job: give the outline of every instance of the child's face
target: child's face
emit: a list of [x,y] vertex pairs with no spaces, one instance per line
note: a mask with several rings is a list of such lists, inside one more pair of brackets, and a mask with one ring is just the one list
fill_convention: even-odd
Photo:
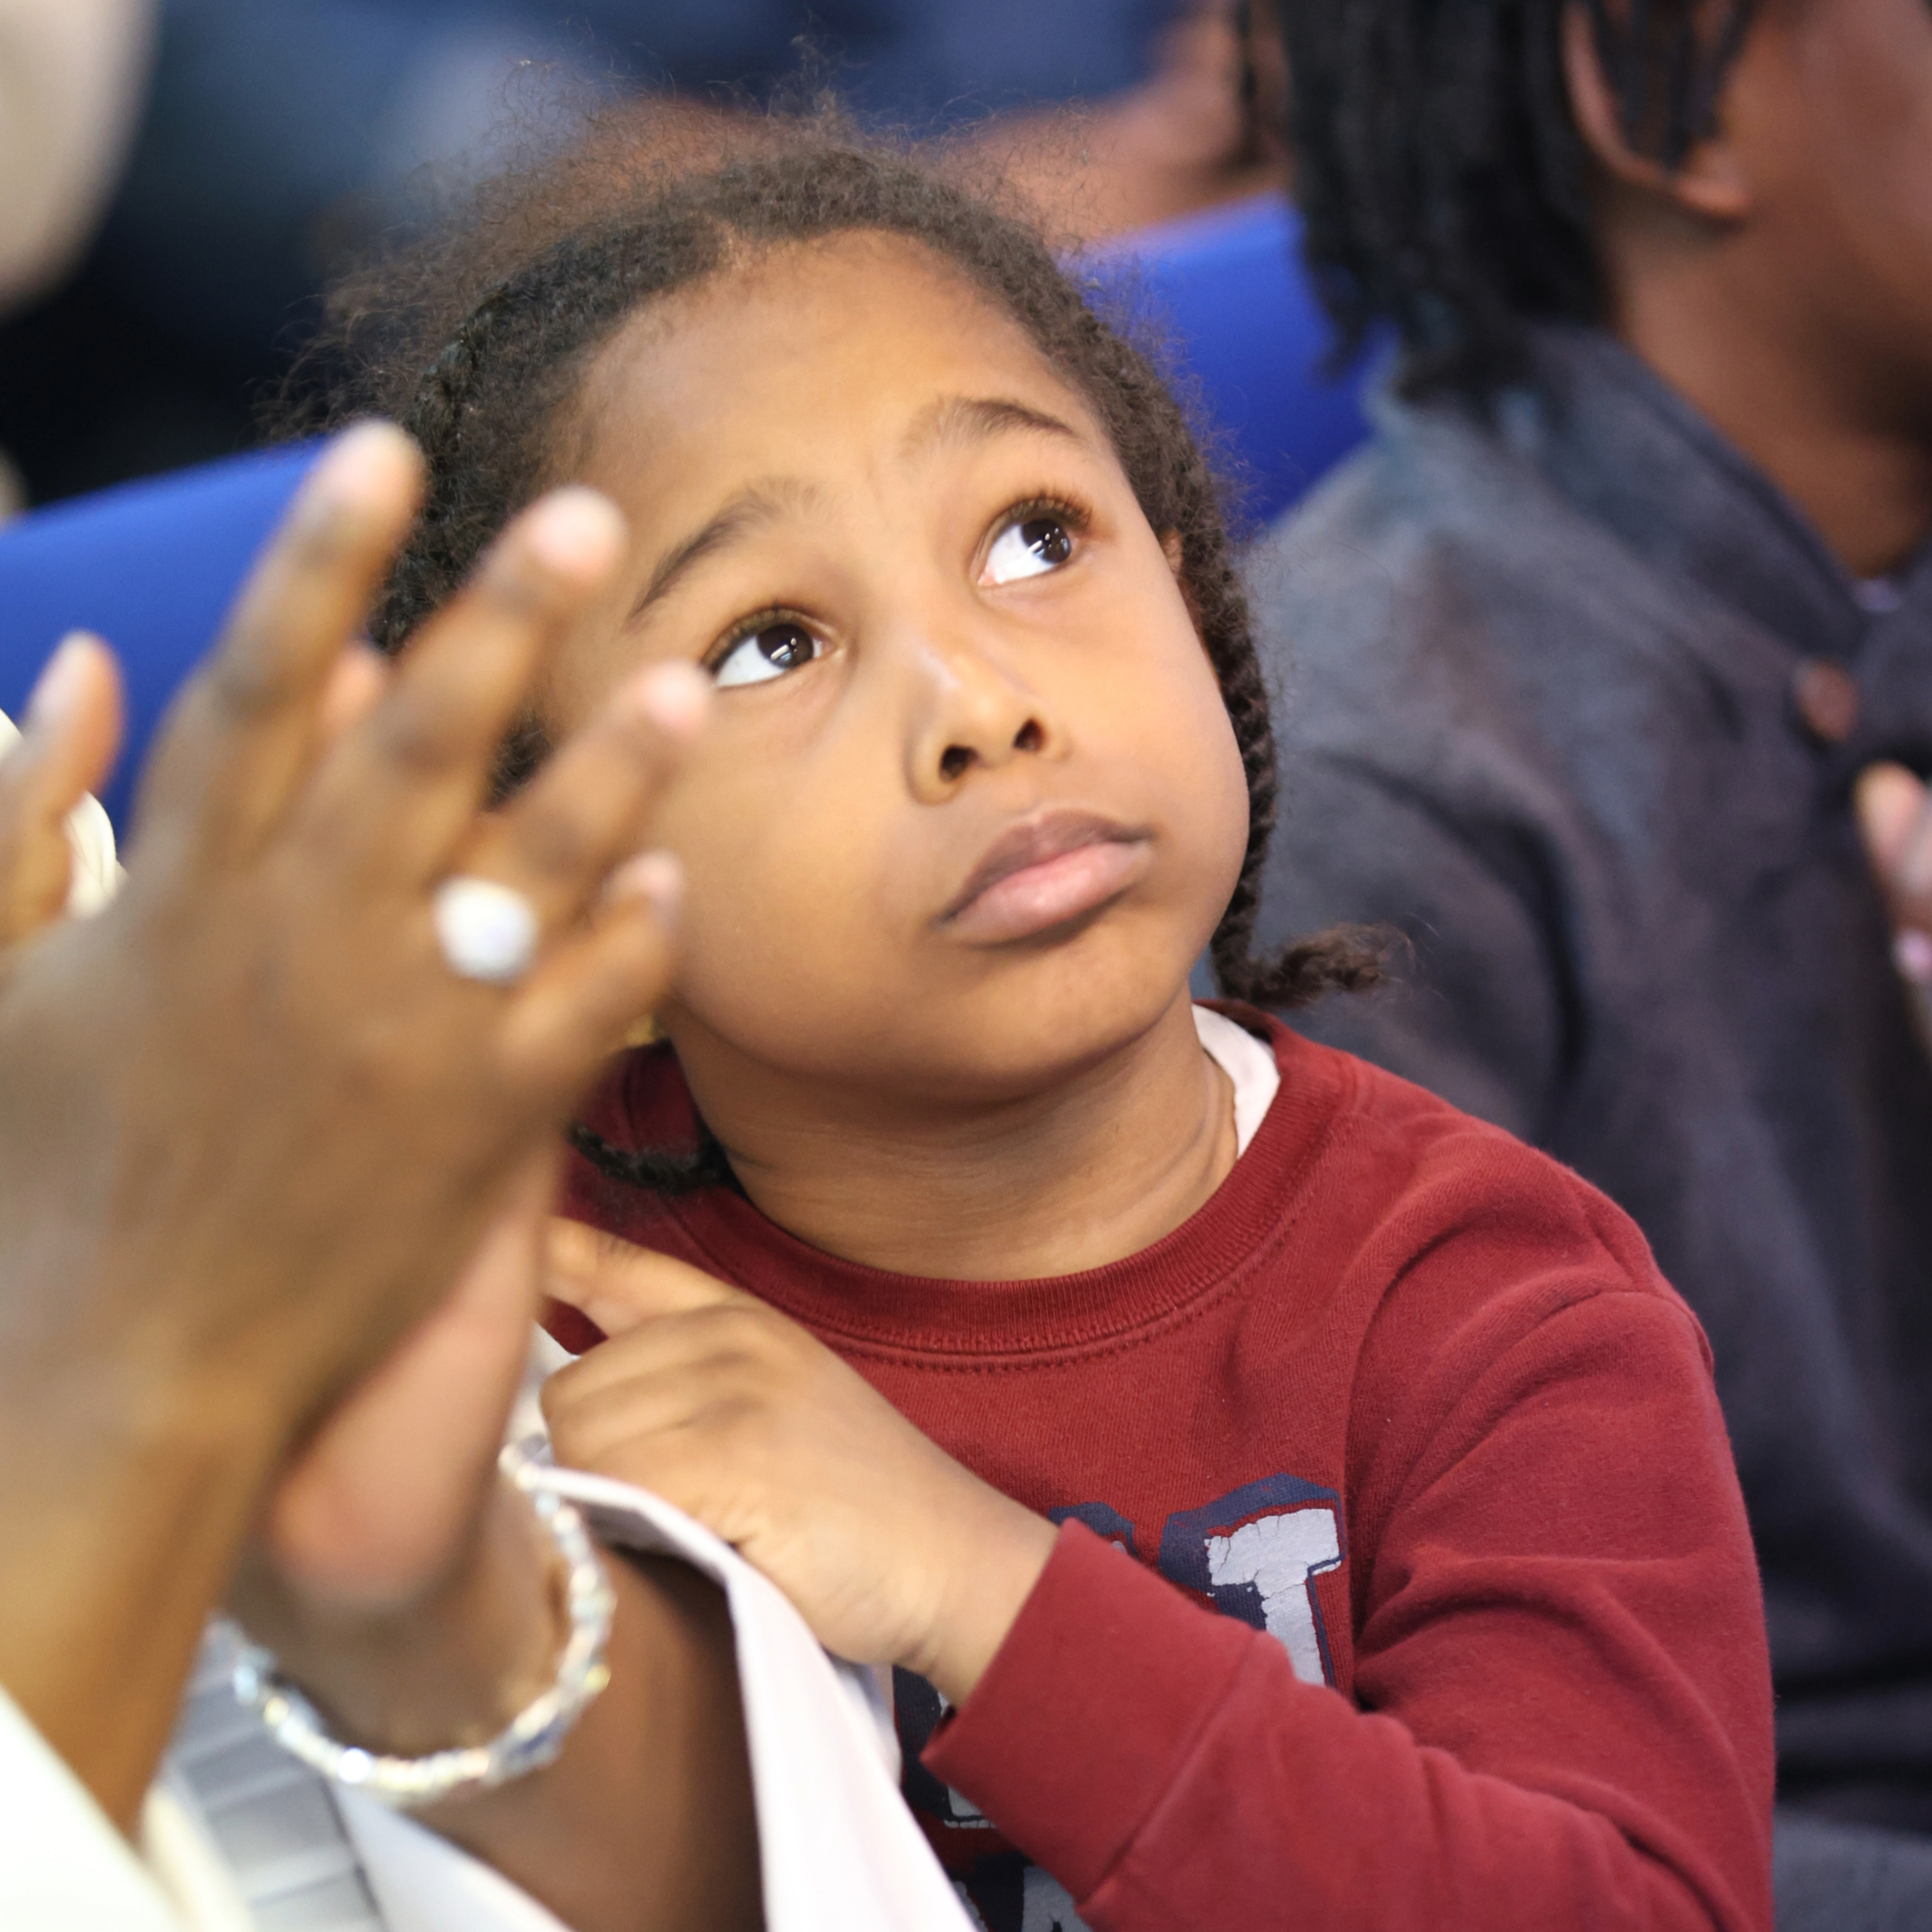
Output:
[[1247,795],[1231,724],[1161,539],[1146,522],[1099,423],[1017,328],[921,250],[886,238],[856,236],[775,254],[644,313],[602,355],[586,386],[579,476],[610,494],[631,518],[637,548],[614,596],[566,644],[546,695],[547,722],[567,732],[641,660],[682,656],[710,666],[719,686],[710,736],[658,823],[688,873],[683,964],[662,1018],[699,1090],[750,1066],[910,1102],[1020,1097],[1093,1062],[1142,1033],[1174,1004],[1237,880],[1247,830]]

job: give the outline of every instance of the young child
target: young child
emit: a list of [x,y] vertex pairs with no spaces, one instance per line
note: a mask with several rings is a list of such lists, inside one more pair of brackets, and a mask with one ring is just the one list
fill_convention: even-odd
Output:
[[[511,783],[645,660],[694,659],[718,686],[711,734],[658,821],[688,878],[675,993],[587,1113],[554,1260],[556,1333],[585,1356],[552,1382],[547,1402],[560,1458],[652,1487],[715,1528],[785,1588],[830,1649],[893,1667],[908,1799],[989,1928],[1766,1927],[1771,1718],[1755,1566],[1700,1334],[1622,1215],[1563,1168],[1401,1082],[1304,1040],[1264,1013],[1367,972],[1339,938],[1256,962],[1248,945],[1276,796],[1268,705],[1208,470],[1171,396],[1020,222],[902,159],[779,127],[737,158],[539,183],[388,302],[411,325],[374,390],[424,445],[430,496],[375,628],[391,650],[452,590],[512,506],[564,476],[605,490],[630,518],[635,550],[614,595],[571,635],[506,769]],[[1231,1004],[1197,1006],[1188,979],[1204,947]]]

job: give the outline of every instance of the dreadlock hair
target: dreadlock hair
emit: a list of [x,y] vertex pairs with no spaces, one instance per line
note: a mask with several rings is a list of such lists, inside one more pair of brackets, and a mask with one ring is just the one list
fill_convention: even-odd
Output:
[[1758,10],[1760,0],[1277,0],[1292,88],[1288,112],[1306,259],[1319,297],[1340,332],[1337,365],[1352,359],[1378,323],[1393,323],[1405,352],[1398,387],[1412,398],[1448,389],[1483,400],[1521,375],[1527,365],[1526,322],[1538,319],[1599,322],[1606,304],[1588,192],[1588,153],[1573,112],[1561,58],[1564,19],[1573,5],[1585,8],[1624,136],[1635,151],[1673,170],[1713,128],[1721,86]]
[[[1240,878],[1209,950],[1222,992],[1262,1006],[1292,1009],[1333,988],[1359,990],[1379,980],[1381,956],[1368,937],[1332,930],[1261,961],[1252,956],[1262,866],[1277,809],[1277,783],[1268,698],[1212,475],[1178,403],[1148,358],[1100,318],[1029,221],[905,148],[860,138],[823,110],[674,134],[668,154],[638,141],[634,127],[495,184],[441,242],[365,272],[338,290],[321,350],[338,370],[319,414],[326,421],[374,410],[397,417],[424,449],[428,470],[425,505],[373,614],[372,640],[392,654],[462,583],[484,547],[520,506],[566,476],[584,430],[572,409],[592,358],[628,318],[651,304],[773,249],[858,232],[905,238],[953,269],[1022,328],[1043,356],[1095,410],[1152,528],[1178,538],[1180,580],[1233,724],[1246,776],[1250,823]],[[662,1193],[730,1182],[722,1148],[704,1132],[693,1157],[616,1149],[580,1126],[572,1142],[604,1172]],[[512,789],[545,752],[542,730],[532,723],[514,733],[499,770],[500,789]]]

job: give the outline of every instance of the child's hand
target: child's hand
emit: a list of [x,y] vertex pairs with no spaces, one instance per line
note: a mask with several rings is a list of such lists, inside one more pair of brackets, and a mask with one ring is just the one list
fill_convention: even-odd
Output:
[[551,1224],[549,1292],[587,1313],[612,1339],[550,1379],[542,1399],[560,1462],[646,1487],[706,1525],[785,1591],[827,1648],[860,1663],[896,1663],[922,1673],[956,1704],[970,1693],[1046,1564],[1056,1534],[1052,1525],[994,1490],[943,1453],[807,1330],[752,1297],[680,1263],[561,1220]]

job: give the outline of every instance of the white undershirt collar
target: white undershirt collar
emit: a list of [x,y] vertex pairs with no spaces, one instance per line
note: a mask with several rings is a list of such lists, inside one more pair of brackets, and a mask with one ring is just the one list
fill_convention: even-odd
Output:
[[1271,1050],[1234,1022],[1211,1009],[1196,1004],[1192,1010],[1197,1034],[1203,1048],[1227,1076],[1233,1088],[1238,1159],[1246,1152],[1280,1088],[1281,1075]]

